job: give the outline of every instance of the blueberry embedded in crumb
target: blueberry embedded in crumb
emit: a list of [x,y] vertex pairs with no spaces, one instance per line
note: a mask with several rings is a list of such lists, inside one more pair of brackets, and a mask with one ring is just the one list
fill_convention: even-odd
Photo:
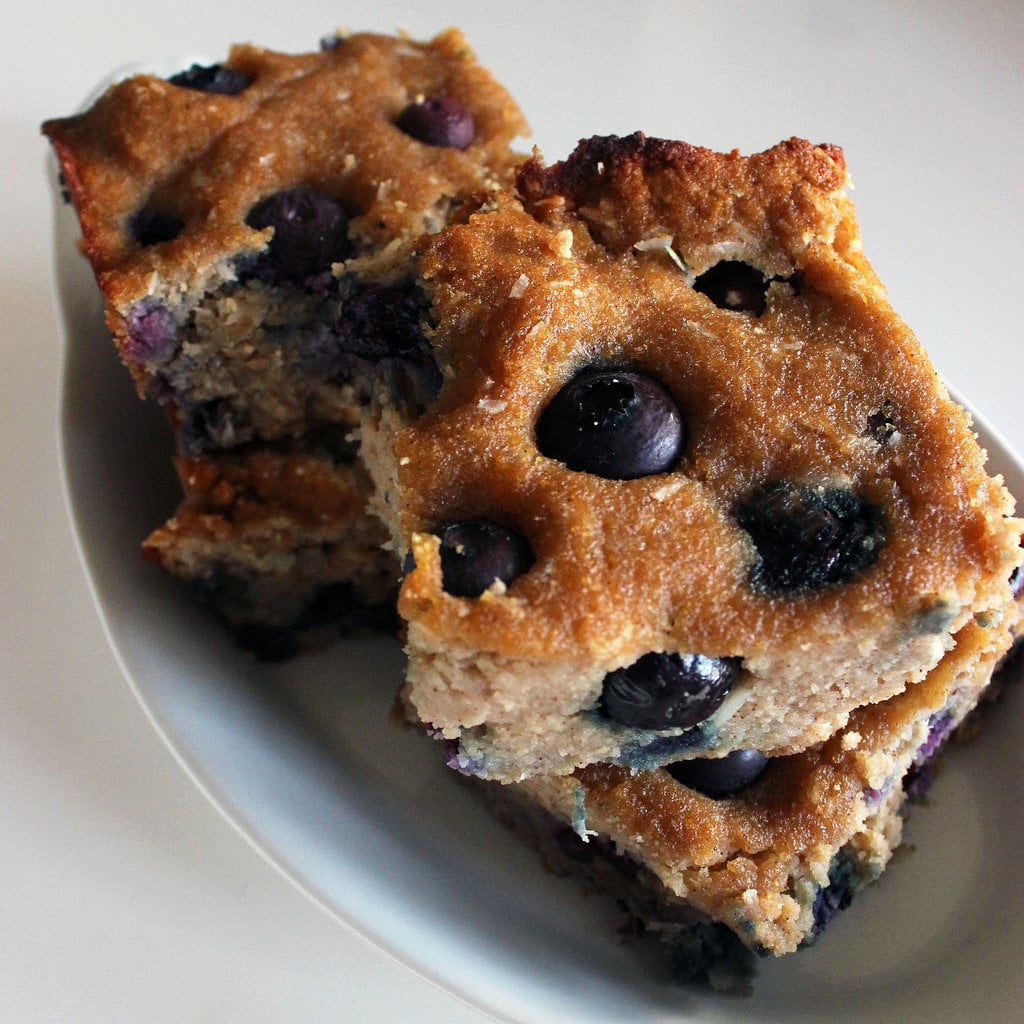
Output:
[[440,555],[443,590],[451,596],[473,598],[479,597],[497,581],[507,585],[534,565],[534,555],[524,536],[516,530],[482,518],[477,518],[449,524],[440,533]]
[[189,68],[177,73],[168,78],[168,82],[176,86],[210,94],[230,96],[238,95],[252,83],[252,78],[239,70],[219,64],[205,66],[194,64]]
[[267,252],[261,256],[254,274],[291,281],[300,281],[324,271],[330,271],[332,264],[342,262],[353,254],[354,248],[348,236],[349,214],[338,200],[315,189],[303,186],[274,193],[255,204],[246,217],[246,224],[257,230],[274,229]]
[[626,480],[667,472],[677,464],[686,439],[686,427],[677,403],[662,384],[647,374],[620,368],[591,366],[577,373],[554,397],[542,412],[537,422],[536,439],[539,452],[563,463],[571,470],[588,473],[608,479]]
[[184,228],[184,221],[176,214],[160,207],[147,205],[140,209],[130,218],[127,226],[130,235],[140,246],[147,247],[174,240]]
[[389,285],[357,281],[349,277],[343,280],[343,296],[334,330],[339,351],[376,363],[388,359],[396,359],[433,368],[439,376],[431,347],[426,338],[423,325],[430,302],[414,281]]
[[767,303],[766,294],[770,282],[760,270],[741,261],[727,260],[718,263],[696,278],[693,289],[706,295],[714,304],[723,309],[760,316],[764,312]]
[[395,123],[401,131],[426,145],[464,150],[472,143],[475,133],[475,125],[471,113],[457,101],[446,96],[431,96],[407,106],[399,116]]
[[176,351],[178,343],[177,333],[171,312],[167,307],[153,299],[147,298],[135,304],[126,316],[126,330],[122,353],[125,359],[138,363],[164,362]]
[[750,786],[762,775],[768,764],[768,757],[756,750],[739,749],[731,752],[723,757],[696,758],[678,762],[665,766],[670,775],[684,785],[714,799],[734,795]]
[[915,753],[913,761],[902,779],[904,796],[912,803],[918,803],[924,800],[933,785],[935,777],[937,755],[954,730],[956,724],[949,712],[941,712],[932,717],[929,723],[929,730],[925,740]]
[[785,481],[768,483],[750,495],[737,509],[737,522],[750,536],[758,553],[751,571],[751,581],[756,588],[771,593],[796,594],[818,588],[847,582],[875,562],[885,542],[885,523],[881,510],[849,489],[801,486]]
[[739,675],[741,664],[740,658],[714,658],[696,654],[651,652],[630,665],[610,672],[604,679],[600,708],[611,719],[621,725],[648,730],[661,730],[692,727],[706,719],[721,705]]
[[850,857],[839,855],[830,866],[827,885],[818,889],[812,909],[813,923],[810,939],[812,941],[831,923],[838,914],[849,907],[858,886],[854,864]]

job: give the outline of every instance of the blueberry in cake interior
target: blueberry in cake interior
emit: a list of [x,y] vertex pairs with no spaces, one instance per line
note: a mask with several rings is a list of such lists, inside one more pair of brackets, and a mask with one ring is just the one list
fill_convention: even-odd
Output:
[[417,267],[430,302],[428,334],[444,383],[424,413],[412,415],[380,393],[364,412],[361,455],[376,485],[372,508],[387,526],[406,569],[397,606],[407,628],[406,706],[445,745],[454,768],[507,783],[603,763],[636,772],[681,760],[752,750],[771,758],[796,754],[835,735],[857,708],[883,703],[924,679],[958,648],[963,631],[978,624],[998,636],[1012,600],[1008,579],[1020,560],[1020,525],[1001,480],[990,477],[966,413],[952,401],[913,334],[896,316],[862,252],[841,150],[793,139],[750,157],[634,135],[585,140],[562,164],[524,163],[514,189],[493,194],[470,216],[421,241]]
[[[235,46],[223,63],[187,68],[167,79],[141,74],[115,84],[86,112],[42,126],[57,152],[64,188],[80,219],[83,250],[97,276],[110,331],[140,394],[161,404],[174,431],[185,496],[180,511],[146,543],[147,556],[192,583],[237,629],[265,652],[290,650],[289,628],[318,617],[346,587],[356,603],[392,604],[397,573],[377,550],[385,535],[357,511],[356,491],[369,485],[350,452],[335,454],[378,381],[414,407],[437,392],[437,370],[419,325],[426,304],[410,274],[409,255],[417,237],[442,227],[474,193],[509,182],[517,159],[510,144],[527,130],[515,103],[474,58],[460,32],[449,30],[427,43],[370,34],[332,37],[315,53],[289,55],[247,45]],[[311,498],[301,482],[307,468],[315,479]]]

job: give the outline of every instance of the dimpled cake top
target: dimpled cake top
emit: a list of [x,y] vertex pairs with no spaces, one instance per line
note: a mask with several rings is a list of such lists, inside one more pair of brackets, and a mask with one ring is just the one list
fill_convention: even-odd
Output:
[[[245,223],[257,202],[288,188],[313,188],[329,195],[344,207],[352,256],[366,255],[439,228],[453,207],[474,192],[509,178],[515,161],[508,145],[527,128],[513,100],[475,60],[460,32],[450,29],[426,44],[368,33],[336,38],[314,54],[288,55],[248,45],[234,46],[224,64],[189,69],[167,80],[142,74],[113,85],[85,114],[47,122],[43,129],[56,148],[66,186],[80,218],[84,248],[109,303],[118,308],[153,292],[155,280],[165,281],[172,295],[209,287],[233,276],[232,258],[265,250],[272,232]],[[462,117],[455,136],[442,142],[408,118],[409,109],[430,111],[443,126],[450,107]]]
[[[584,732],[612,736],[615,725],[600,715],[604,675],[655,651],[739,660],[744,703],[724,727],[733,737],[717,746],[795,751],[832,733],[853,707],[887,698],[931,668],[965,622],[1003,613],[1020,534],[1007,491],[989,476],[965,412],[952,401],[911,331],[897,318],[863,255],[841,150],[793,139],[757,155],[724,154],[638,135],[587,140],[562,164],[525,163],[517,187],[425,242],[418,265],[432,298],[433,344],[445,382],[434,407],[394,434],[395,473],[383,510],[414,563],[399,597],[413,656],[408,697],[421,718],[450,739],[482,726],[481,757],[503,736],[508,760],[485,775],[512,778],[620,756],[616,747],[571,750]],[[525,541],[526,555],[478,597],[445,592],[439,536],[447,524],[484,518]],[[640,432],[668,437],[665,458],[633,435],[619,451],[614,408],[624,375],[657,386],[629,394],[652,412]],[[578,395],[549,422],[548,413],[575,383],[606,367],[620,376],[604,394]],[[568,442],[574,414],[586,421]]]

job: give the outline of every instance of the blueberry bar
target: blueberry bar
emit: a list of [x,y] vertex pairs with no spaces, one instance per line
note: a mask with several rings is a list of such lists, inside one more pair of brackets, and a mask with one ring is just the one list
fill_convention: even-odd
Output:
[[997,634],[1011,601],[1009,578],[1020,561],[1021,524],[1001,480],[989,476],[967,414],[952,401],[915,337],[893,311],[862,250],[841,150],[794,139],[748,157],[638,135],[587,139],[562,163],[525,162],[514,189],[489,195],[472,215],[421,241],[416,268],[429,305],[427,334],[442,385],[425,411],[408,411],[379,392],[363,416],[361,451],[375,484],[372,508],[388,528],[406,569],[397,607],[407,626],[408,675],[404,698],[411,715],[444,743],[453,768],[510,783],[599,763],[636,772],[679,760],[755,749],[770,758],[798,753],[837,733],[855,709],[888,700],[928,676],[971,623]]
[[[180,510],[144,544],[147,557],[190,582],[249,644],[281,656],[326,609],[337,609],[339,592],[377,609],[396,577],[380,526],[358,513],[355,492],[369,484],[350,454],[336,460],[323,446],[337,448],[358,426],[360,407],[381,382],[402,402],[420,406],[437,391],[436,369],[421,324],[425,308],[410,265],[416,239],[443,226],[476,192],[509,183],[517,158],[509,144],[528,129],[512,99],[475,60],[460,32],[451,29],[427,43],[372,34],[331,37],[314,53],[290,55],[246,45],[233,47],[224,63],[189,67],[167,79],[139,74],[111,86],[87,111],[42,126],[57,154],[65,190],[79,218],[84,252],[96,274],[110,331],[141,396],[161,404],[173,431],[184,495]],[[320,495],[303,493],[314,478]]]
[[537,777],[509,787],[486,784],[485,793],[503,819],[540,850],[553,870],[584,878],[615,896],[628,910],[627,934],[656,939],[680,980],[725,990],[742,989],[756,972],[758,959],[791,953],[811,945],[863,887],[877,879],[900,844],[907,810],[926,795],[947,740],[958,735],[999,665],[1012,623],[1019,629],[1021,607],[999,630],[968,624],[956,637],[956,646],[925,678],[884,702],[857,709],[835,736],[799,754],[769,759],[749,750],[718,759],[692,759],[640,774],[612,765],[592,765],[571,776]]

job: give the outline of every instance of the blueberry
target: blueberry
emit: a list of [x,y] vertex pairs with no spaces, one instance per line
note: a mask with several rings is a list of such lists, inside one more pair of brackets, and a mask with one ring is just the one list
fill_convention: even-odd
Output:
[[335,329],[341,349],[375,363],[387,358],[395,358],[414,363],[436,365],[431,347],[425,336],[423,325],[430,304],[421,290],[412,283],[388,285],[345,280],[345,291]]
[[261,259],[259,271],[288,280],[300,280],[329,269],[333,263],[340,262],[352,254],[353,248],[348,237],[349,215],[338,201],[310,187],[297,187],[272,194],[254,205],[246,217],[246,223],[254,229],[261,230],[271,227],[275,230],[267,252]]
[[818,936],[840,912],[848,908],[852,901],[857,884],[853,862],[849,858],[841,856],[835,859],[829,869],[827,885],[820,888],[817,893],[812,908],[813,924],[811,934],[812,939]]
[[218,64],[207,66],[193,64],[191,67],[172,76],[167,80],[174,85],[206,93],[231,96],[237,95],[250,85],[252,81],[251,77],[238,70]]
[[751,583],[765,592],[792,594],[846,582],[875,562],[885,541],[884,517],[879,509],[849,489],[803,486],[781,481],[767,484],[750,495],[737,509],[738,524],[749,534],[757,551],[757,557],[751,571]]
[[699,758],[677,762],[666,766],[666,770],[679,782],[705,795],[716,799],[737,793],[753,783],[763,772],[768,763],[768,758],[759,751],[740,749],[718,758]]
[[136,212],[128,221],[128,230],[134,240],[139,244],[146,247],[173,240],[180,234],[184,227],[184,221],[174,213],[159,207],[147,205]]
[[527,540],[517,531],[481,517],[449,524],[440,533],[440,555],[443,589],[452,596],[473,598],[481,596],[497,579],[506,585],[527,571],[535,560]]
[[949,712],[942,712],[932,717],[929,723],[929,731],[925,740],[915,753],[913,761],[903,778],[904,795],[910,802],[919,802],[923,800],[932,786],[935,776],[935,766],[938,753],[955,728],[955,723]]
[[708,297],[719,307],[727,310],[747,312],[759,317],[766,309],[766,294],[769,282],[761,271],[741,261],[721,261],[695,279],[694,288]]
[[124,358],[138,363],[161,362],[169,358],[177,349],[177,335],[171,311],[165,306],[149,297],[136,303],[126,317],[126,333],[123,351]]
[[562,462],[571,470],[589,473],[609,479],[631,479],[665,472],[675,467],[686,439],[686,427],[676,402],[660,383],[647,375],[623,369],[591,366],[579,372],[558,392],[541,414],[536,427],[537,445],[542,454]]
[[607,673],[603,683],[601,706],[607,716],[621,725],[648,730],[660,730],[692,727],[707,718],[720,706],[739,675],[741,660],[737,658],[714,658],[701,655],[651,652],[630,665]]
[[432,96],[407,106],[398,117],[396,125],[402,132],[427,145],[464,150],[472,143],[475,133],[475,125],[471,113],[453,98],[441,96]]

